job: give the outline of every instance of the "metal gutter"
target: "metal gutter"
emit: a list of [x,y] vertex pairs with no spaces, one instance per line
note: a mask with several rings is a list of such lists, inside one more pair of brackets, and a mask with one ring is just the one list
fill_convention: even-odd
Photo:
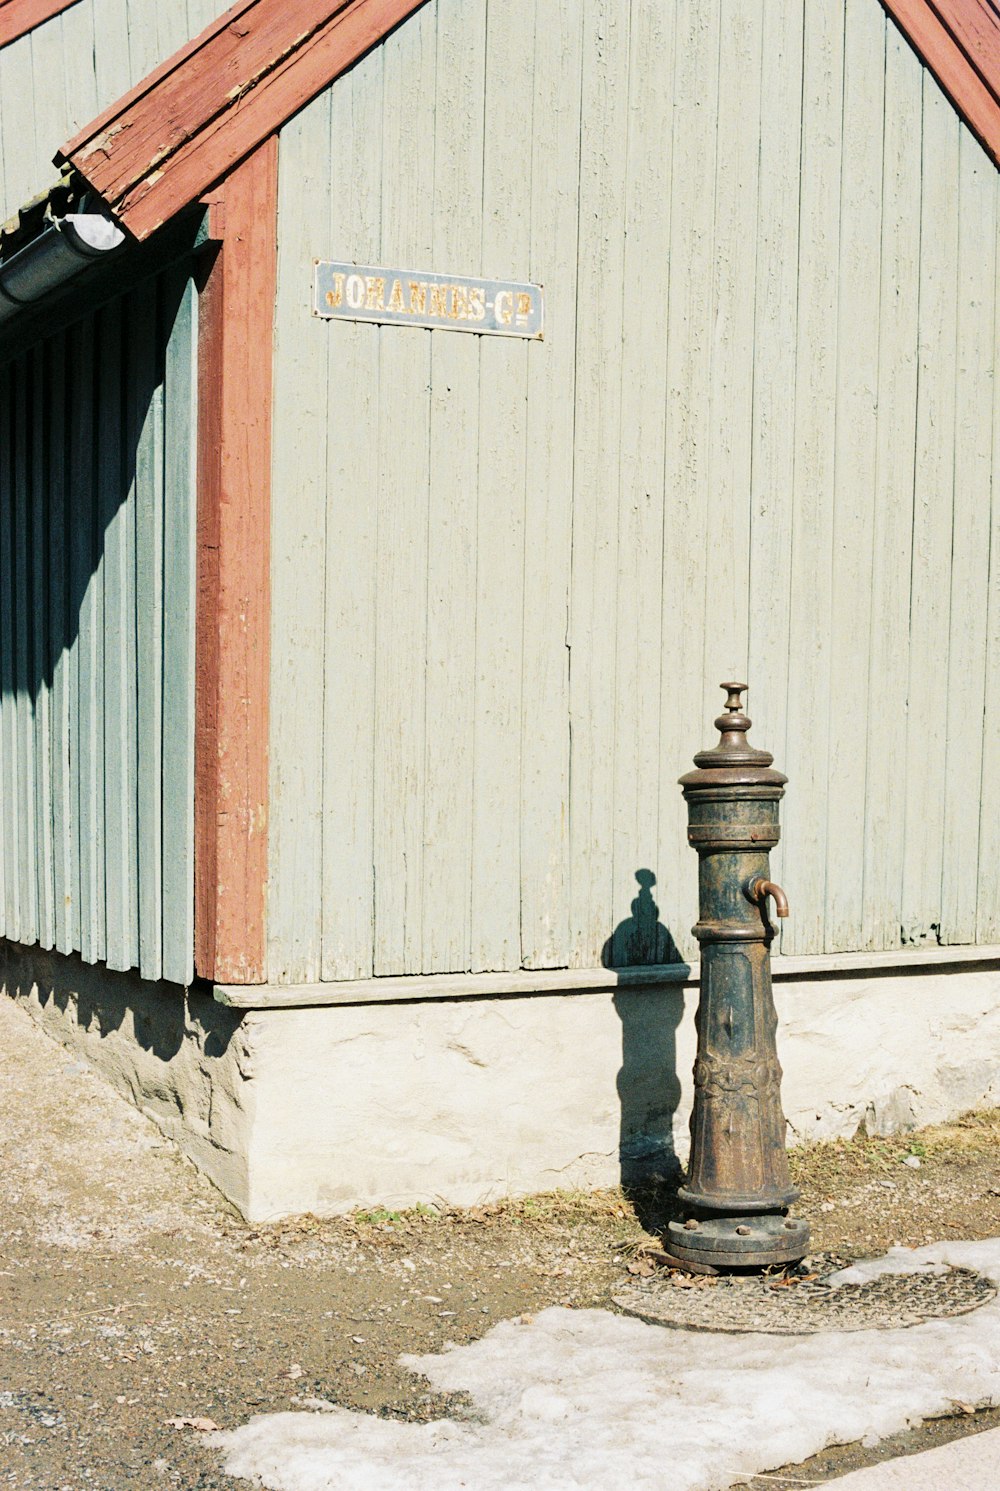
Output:
[[0,264],[0,324],[19,314],[25,307],[32,306],[68,283],[92,264],[121,248],[127,236],[106,213],[83,211],[48,217],[42,230]]

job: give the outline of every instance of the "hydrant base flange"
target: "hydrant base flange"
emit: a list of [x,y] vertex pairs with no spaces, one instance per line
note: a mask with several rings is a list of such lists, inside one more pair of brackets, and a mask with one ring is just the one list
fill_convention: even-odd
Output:
[[803,1220],[772,1214],[716,1217],[698,1221],[695,1225],[672,1222],[668,1225],[669,1251],[682,1261],[695,1262],[725,1267],[753,1267],[797,1261],[809,1251],[809,1225]]

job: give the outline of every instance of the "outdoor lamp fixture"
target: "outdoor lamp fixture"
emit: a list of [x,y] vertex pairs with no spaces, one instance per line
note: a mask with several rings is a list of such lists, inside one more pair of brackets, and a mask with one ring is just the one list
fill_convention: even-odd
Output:
[[79,274],[91,263],[117,248],[125,241],[125,234],[111,218],[102,213],[78,212],[49,219],[42,231],[0,265],[0,322],[42,298]]
[[770,945],[774,935],[766,903],[772,897],[778,917],[789,914],[785,893],[769,879],[768,852],[779,840],[778,808],[787,778],[772,768],[773,755],[750,747],[745,737],[752,723],[740,706],[746,683],[725,683],[727,709],[715,722],[721,742],[694,757],[696,769],[680,779],[688,806],[688,839],[699,855],[699,920],[693,931],[702,952],[688,1180],[678,1194],[692,1212],[686,1221],[669,1223],[669,1251],[680,1260],[724,1267],[778,1264],[801,1258],[808,1251],[809,1224],[787,1216],[787,1209],[799,1194],[790,1183],[775,1036],[777,1023],[771,988]]

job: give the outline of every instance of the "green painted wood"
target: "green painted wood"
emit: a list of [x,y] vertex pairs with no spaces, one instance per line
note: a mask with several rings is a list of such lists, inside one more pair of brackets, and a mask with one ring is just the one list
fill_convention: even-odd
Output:
[[866,950],[894,946],[899,938],[905,784],[901,748],[887,749],[882,736],[871,726],[883,717],[887,701],[894,699],[897,723],[901,685],[909,670],[909,626],[919,306],[922,97],[919,62],[894,26],[886,27],[879,353],[877,396],[878,409],[869,660],[867,674],[869,732],[866,753],[865,831],[863,873],[862,942]]
[[[751,509],[746,499],[750,484],[754,366],[753,301],[744,288],[756,282],[756,235],[759,153],[758,130],[747,128],[747,119],[760,120],[764,104],[761,94],[763,18],[761,6],[741,7],[730,18],[723,5],[720,21],[718,116],[714,190],[714,252],[711,293],[714,310],[709,387],[707,445],[707,527],[711,543],[706,570],[712,575],[706,610],[703,675],[713,688],[719,678],[747,676],[750,523]],[[717,696],[706,691],[706,705],[713,710]]]
[[76,831],[73,842],[73,901],[76,908],[78,948],[85,961],[97,961],[92,885],[103,856],[99,854],[93,815],[93,796],[89,787],[89,763],[93,756],[90,640],[95,602],[93,578],[93,531],[95,474],[93,389],[94,369],[94,326],[89,317],[66,334],[74,365],[74,385],[68,393],[69,415],[69,468],[72,479],[67,491],[67,508],[74,514],[69,530],[69,593],[67,599],[67,645],[70,656],[70,734]]
[[[473,776],[475,765],[470,717],[480,693],[477,665],[477,542],[476,473],[480,449],[480,345],[474,336],[428,336],[431,357],[425,643],[425,688],[421,759],[414,764],[422,784],[421,915],[411,950],[414,972],[457,972],[480,966],[470,949],[470,900],[476,889],[472,882]],[[459,0],[438,0],[434,102],[431,265],[465,263],[478,267],[482,251],[482,218],[486,25],[482,6],[470,9]],[[497,386],[495,416],[504,424],[503,391]],[[506,866],[498,864],[493,871],[502,878]]]
[[[983,717],[984,744],[980,782],[979,871],[977,881],[976,940],[981,943],[1000,929],[1000,774],[991,768],[994,759],[992,711],[988,702]],[[993,701],[1000,686],[1000,464],[994,460],[991,476],[989,556],[990,585],[988,594],[985,681],[985,701]],[[994,379],[992,451],[1000,452],[1000,380]],[[996,268],[993,332],[994,346],[1000,337],[1000,257],[998,253]],[[1000,178],[994,181],[995,209],[1000,219]]]
[[569,803],[569,843],[571,966],[589,966],[608,933],[608,916],[614,892],[613,856],[615,728],[614,696],[618,584],[618,528],[614,513],[620,466],[621,382],[614,374],[623,333],[623,298],[603,293],[608,282],[622,284],[624,244],[624,204],[620,188],[624,175],[627,134],[626,90],[619,85],[629,52],[629,13],[611,0],[589,0],[584,4],[579,189],[576,419],[574,433],[573,558],[569,624],[571,765]]
[[529,707],[521,709],[520,894],[520,961],[529,968],[567,967],[570,947],[568,887],[568,798],[570,769],[568,620],[572,548],[573,438],[576,366],[574,328],[577,286],[577,195],[583,14],[576,0],[536,0],[532,117],[547,118],[548,130],[533,130],[531,143],[530,278],[546,282],[547,337],[527,357],[525,536],[524,552],[523,697]]
[[[703,747],[706,719],[712,719],[717,699],[708,702],[709,682],[704,675],[704,628],[709,599],[707,590],[710,414],[706,393],[711,376],[715,239],[715,204],[712,183],[717,153],[720,5],[681,0],[675,6],[674,59],[672,111],[673,155],[666,319],[666,373],[663,578],[656,602],[660,615],[662,670],[660,686],[660,760],[679,761],[685,770],[695,751]],[[666,777],[659,790],[660,862],[647,868],[657,873],[665,920],[685,952],[694,948],[687,931],[695,920],[697,904],[680,793]],[[727,602],[722,596],[712,599],[712,613]]]
[[959,185],[960,126],[956,115],[931,80],[924,81],[918,374],[910,602],[908,707],[901,926],[906,943],[936,942],[941,931],[941,859],[944,828],[951,586],[952,500],[942,501],[942,491],[951,497],[954,489],[956,389],[955,368],[958,309]]
[[66,125],[66,138],[73,135],[98,113],[98,92],[94,52],[94,0],[81,0],[62,15],[63,63],[65,73]]
[[16,692],[14,674],[14,650],[13,523],[14,519],[13,480],[14,445],[12,380],[10,368],[0,368],[0,573],[5,583],[0,584],[0,809],[3,833],[0,837],[0,856],[3,866],[3,929],[5,937],[16,938],[20,933],[19,914],[18,818],[16,782]]
[[[330,428],[338,415],[328,407],[325,342],[320,323],[309,316],[313,249],[311,225],[326,218],[320,207],[327,189],[330,101],[325,94],[280,138],[279,211],[289,251],[279,260],[276,312],[275,357],[285,374],[275,391],[272,504],[273,591],[281,622],[281,653],[271,672],[271,715],[295,723],[296,749],[293,757],[277,762],[271,776],[269,852],[271,893],[268,907],[269,973],[281,981],[309,981],[320,976],[322,911],[323,826],[322,808],[324,675],[323,654],[326,526],[326,464]],[[317,133],[325,141],[322,151],[313,148]]]
[[71,719],[71,650],[67,645],[70,603],[69,528],[67,519],[68,465],[68,420],[67,385],[71,362],[66,335],[59,333],[46,346],[46,378],[50,424],[48,444],[48,599],[49,667],[51,671],[51,754],[53,877],[55,946],[59,952],[72,952],[77,946],[77,910],[74,882],[77,806],[73,790]]
[[[405,332],[380,331],[379,405],[389,411],[405,406],[405,418],[380,417],[377,434],[378,468],[376,503],[378,583],[374,643],[376,649],[373,804],[374,868],[374,974],[420,973],[423,960],[424,745],[426,724],[427,580],[431,538],[429,525],[430,399],[433,333],[420,329]],[[386,263],[433,268],[432,228],[437,9],[428,5],[388,40],[384,56],[383,159],[408,162],[407,170],[382,172],[382,245]]]
[[38,876],[37,869],[36,764],[34,744],[36,690],[32,687],[34,662],[33,623],[31,472],[29,406],[30,363],[25,361],[13,385],[14,421],[13,525],[14,673],[16,732],[16,791],[20,829],[18,840],[18,874],[20,886],[20,940],[33,943],[38,938]]
[[[941,856],[940,942],[962,945],[976,941],[978,900],[980,803],[984,756],[995,752],[991,733],[983,734],[988,634],[992,478],[994,457],[992,402],[979,395],[993,377],[997,348],[995,337],[995,279],[981,272],[983,244],[998,242],[996,172],[967,131],[960,134],[959,239],[956,279],[958,293],[955,386],[955,459],[951,535],[951,579],[945,763],[944,835]],[[994,570],[991,584],[996,588],[999,580]]]
[[[374,721],[376,656],[373,640],[377,583],[377,507],[356,501],[357,492],[376,490],[378,454],[380,335],[372,336],[368,327],[346,323],[328,342],[327,370],[329,406],[340,411],[339,437],[327,443],[327,530],[324,653],[322,979],[371,977],[373,973],[374,895],[373,818],[374,760],[370,746]],[[331,96],[329,228],[331,239],[346,230],[361,259],[377,263],[381,257],[382,189],[383,50],[378,50],[350,75]]]
[[99,316],[99,356],[100,370],[97,440],[98,489],[97,506],[98,541],[102,550],[103,654],[98,660],[103,696],[103,815],[97,803],[94,816],[103,816],[105,850],[104,882],[106,957],[109,968],[124,971],[138,962],[132,906],[137,891],[134,844],[136,781],[135,690],[136,686],[134,557],[135,553],[135,434],[127,407],[138,390],[131,385],[138,369],[130,367],[126,351],[141,328],[135,327],[127,304],[113,303]]
[[30,122],[34,111],[34,77],[31,62],[31,39],[29,34],[0,51],[0,129],[4,175],[0,197],[0,219],[7,220],[15,210],[39,191],[48,187],[55,178],[50,157],[39,159],[36,154],[34,130]]
[[[770,106],[761,110],[754,302],[754,360],[750,502],[748,676],[753,679],[748,698],[757,739],[777,755],[783,754],[786,726],[793,527],[794,453],[794,385],[788,350],[796,345],[801,176],[800,155],[804,11],[781,0],[764,0],[761,96]],[[783,847],[780,841],[771,855],[772,874],[784,884]]]
[[[661,318],[650,316],[630,326],[621,349],[620,467],[617,500],[619,593],[615,662],[613,834],[613,923],[628,927],[632,902],[637,894],[636,871],[652,869],[659,881],[653,893],[658,902],[676,897],[677,885],[665,885],[660,851],[661,701],[664,682],[669,686],[669,665],[663,651],[663,609],[649,600],[659,593],[664,565],[667,351]],[[643,284],[652,304],[668,305],[671,263],[661,247],[670,241],[674,163],[672,134],[665,134],[662,150],[649,150],[646,135],[648,117],[668,118],[674,94],[674,18],[669,8],[640,6],[633,10],[629,33],[624,215],[624,284]],[[604,935],[615,961],[641,958],[640,943],[626,931],[614,935],[609,927]]]
[[197,471],[197,361],[198,305],[196,288],[184,266],[166,273],[160,323],[170,331],[166,339],[163,399],[164,449],[162,463],[165,484],[162,511],[163,616],[162,803],[169,805],[160,826],[162,907],[162,977],[176,983],[189,984],[194,976],[194,790],[196,519]]
[[825,822],[829,761],[828,725],[831,687],[832,555],[835,479],[839,265],[843,131],[844,9],[824,4],[806,9],[804,39],[804,99],[797,339],[795,370],[795,502],[789,622],[788,687],[785,748],[781,765],[795,783],[795,809],[783,813],[784,873],[794,886],[796,915],[783,932],[782,951],[805,953],[819,951],[824,944],[826,866],[823,855],[813,852],[817,823]]
[[[144,665],[136,671],[136,813],[138,965],[144,977],[158,979],[162,974],[164,849],[161,799],[164,792],[164,551],[164,384],[159,379],[155,300],[141,291],[130,298],[127,370],[127,417],[130,441],[136,447],[134,476],[135,650]],[[176,620],[171,614],[171,632]]]
[[[864,678],[878,621],[861,599],[871,595],[874,560],[875,489],[878,437],[877,391],[880,327],[884,113],[885,109],[885,17],[865,0],[849,0],[845,10],[842,153],[838,282],[837,379],[831,584],[832,617],[853,616],[852,624],[830,626],[829,762],[826,801],[826,878],[823,944],[851,950],[863,947],[864,876],[857,871],[865,860],[866,821],[853,807],[866,798],[869,701],[867,689],[855,689],[855,680]],[[838,701],[850,696],[851,708],[842,708]]]
[[47,339],[12,360],[0,373],[0,835],[3,870],[0,899],[3,935],[156,977],[191,982],[193,949],[193,762],[195,437],[194,289],[187,271],[175,270]]
[[49,636],[48,579],[50,508],[50,461],[49,390],[47,385],[45,348],[38,346],[30,354],[30,439],[28,443],[31,502],[30,533],[32,683],[34,688],[33,736],[35,795],[35,869],[38,916],[37,929],[39,945],[48,950],[55,945],[55,897],[51,736],[52,678]]
[[[748,670],[755,737],[791,776],[774,868],[793,901],[784,949],[804,953],[899,947],[901,934],[966,939],[997,934],[996,771],[979,718],[998,670],[997,516],[987,517],[996,403],[986,364],[997,270],[994,178],[875,0],[754,0],[732,19],[720,3],[578,0],[495,5],[434,0],[283,132],[276,410],[273,630],[271,956],[277,980],[595,964],[627,939],[637,869],[652,869],[661,921],[687,952],[697,895],[676,777],[711,738],[722,672]],[[434,332],[313,322],[308,273],[314,256],[528,278],[545,284],[548,323],[542,343],[496,345]],[[928,755],[919,740],[922,713],[932,722]]]

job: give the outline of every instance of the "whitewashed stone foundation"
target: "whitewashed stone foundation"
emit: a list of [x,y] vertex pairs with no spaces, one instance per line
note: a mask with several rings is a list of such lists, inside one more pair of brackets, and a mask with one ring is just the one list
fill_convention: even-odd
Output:
[[[329,1214],[378,1203],[397,1208],[421,1201],[465,1204],[544,1189],[614,1184],[625,1176],[674,1167],[686,1155],[697,988],[679,986],[246,1010],[227,1008],[204,992],[148,983],[64,956],[0,944],[2,985],[50,1034],[88,1061],[178,1144],[250,1221],[264,1221],[295,1213]],[[891,1133],[1000,1103],[1000,965],[994,963],[799,975],[775,981],[784,1100],[792,1141],[852,1135],[864,1121],[869,1133]]]

